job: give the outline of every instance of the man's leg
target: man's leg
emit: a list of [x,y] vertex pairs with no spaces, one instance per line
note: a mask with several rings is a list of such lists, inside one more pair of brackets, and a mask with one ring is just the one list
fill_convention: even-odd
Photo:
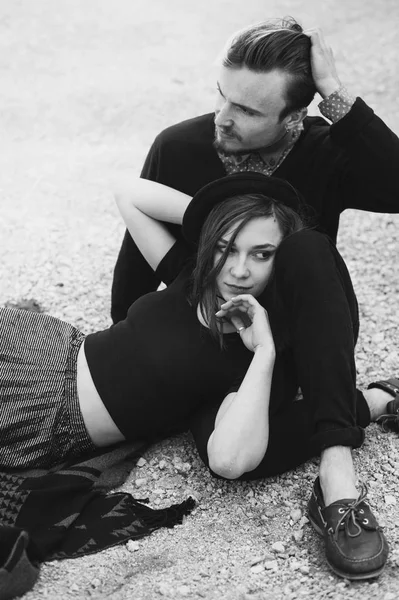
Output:
[[[353,466],[353,462],[350,447],[342,446],[335,446],[326,449],[321,453],[320,470],[320,481],[325,503],[328,505],[342,498],[355,498],[358,494],[356,486],[356,475]],[[384,415],[387,415],[387,406],[392,400],[392,394],[380,389],[368,389],[363,391],[363,395],[370,412],[370,421],[375,422]]]
[[357,313],[354,293],[346,267],[335,248],[327,238],[310,230],[293,235],[282,243],[276,256],[276,289],[283,305],[292,345],[299,383],[312,416],[313,428],[310,445],[320,457],[320,475],[314,485],[307,513],[312,524],[325,540],[327,561],[336,574],[351,579],[363,579],[379,575],[385,565],[388,553],[388,544],[365,500],[365,488],[359,496],[351,451],[352,447],[358,447],[363,443],[364,431],[360,424],[366,422],[383,408],[371,405],[371,394],[366,394],[359,406],[368,414],[359,420],[356,399],[354,349],[357,334],[356,319]]
[[276,256],[276,275],[275,280],[277,295],[283,306],[283,316],[287,321],[290,340],[293,350],[298,379],[305,399],[313,416],[313,433],[311,444],[315,452],[321,455],[320,472],[320,481],[323,493],[330,503],[339,498],[356,497],[355,476],[351,455],[351,448],[361,446],[365,434],[356,421],[356,375],[354,355],[354,348],[358,330],[357,303],[348,272],[339,254],[327,238],[314,231],[305,231],[295,234],[283,242]]

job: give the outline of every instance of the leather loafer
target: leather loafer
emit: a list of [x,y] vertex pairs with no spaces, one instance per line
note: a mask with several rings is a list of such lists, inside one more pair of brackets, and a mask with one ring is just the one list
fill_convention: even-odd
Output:
[[382,572],[388,557],[389,547],[385,537],[365,500],[367,489],[364,483],[359,498],[338,500],[329,505],[325,506],[319,480],[317,477],[308,506],[308,518],[317,532],[324,537],[326,558],[329,566],[338,576],[353,580],[367,579],[377,577]]
[[368,389],[377,388],[389,393],[394,399],[387,403],[386,413],[379,417],[376,421],[381,427],[384,432],[393,431],[399,434],[399,379],[391,378],[392,379],[383,380],[371,383],[368,387]]

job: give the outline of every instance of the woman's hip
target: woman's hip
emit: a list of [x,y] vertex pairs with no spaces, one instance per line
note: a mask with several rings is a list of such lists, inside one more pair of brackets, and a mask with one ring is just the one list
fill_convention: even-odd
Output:
[[47,466],[61,462],[69,456],[91,450],[92,446],[85,430],[79,409],[76,387],[76,362],[78,352],[85,336],[71,325],[48,315],[13,309],[0,309],[0,468],[25,468]]

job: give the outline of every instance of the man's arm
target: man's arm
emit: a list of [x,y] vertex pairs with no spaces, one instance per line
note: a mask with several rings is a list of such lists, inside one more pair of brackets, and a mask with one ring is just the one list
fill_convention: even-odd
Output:
[[[142,178],[158,182],[192,196],[206,184],[225,175],[224,167],[213,147],[214,135],[214,114],[211,113],[192,118],[167,128],[158,135],[147,157],[141,174]],[[112,305],[111,314],[115,322],[124,318],[130,305],[142,295],[157,288],[160,281],[141,256],[131,239],[130,235],[126,233],[115,268],[112,293]],[[182,239],[180,226],[171,224],[167,226],[180,244]]]
[[[160,283],[160,281],[142,255],[137,246],[133,241],[127,229],[126,230],[114,270],[111,297],[111,316],[114,323],[123,320],[126,316],[128,309],[134,301],[146,293],[156,290]],[[140,177],[154,181],[158,181],[158,153],[155,142],[149,152],[146,159]]]
[[399,213],[399,180],[396,173],[399,162],[399,139],[372,110],[359,98],[352,97],[342,85],[337,72],[332,50],[326,43],[320,30],[311,30],[306,32],[311,40],[311,59],[312,73],[316,88],[323,99],[319,106],[323,115],[332,121],[330,136],[332,143],[343,151],[343,158],[335,174],[335,185],[340,197],[342,209],[349,208],[384,213]]

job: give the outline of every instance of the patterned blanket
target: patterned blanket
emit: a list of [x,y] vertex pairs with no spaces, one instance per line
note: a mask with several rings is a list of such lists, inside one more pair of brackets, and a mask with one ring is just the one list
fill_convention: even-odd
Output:
[[161,527],[171,527],[182,522],[183,517],[191,512],[194,506],[193,498],[189,498],[183,502],[164,509],[152,509],[146,505],[147,499],[137,500],[127,493],[107,493],[112,489],[122,484],[133,467],[144,448],[144,443],[123,444],[111,451],[100,452],[78,463],[64,464],[56,469],[24,472],[0,473],[0,599],[7,600],[23,594],[33,586],[38,576],[40,562],[75,557],[97,552],[128,540],[141,538]]

